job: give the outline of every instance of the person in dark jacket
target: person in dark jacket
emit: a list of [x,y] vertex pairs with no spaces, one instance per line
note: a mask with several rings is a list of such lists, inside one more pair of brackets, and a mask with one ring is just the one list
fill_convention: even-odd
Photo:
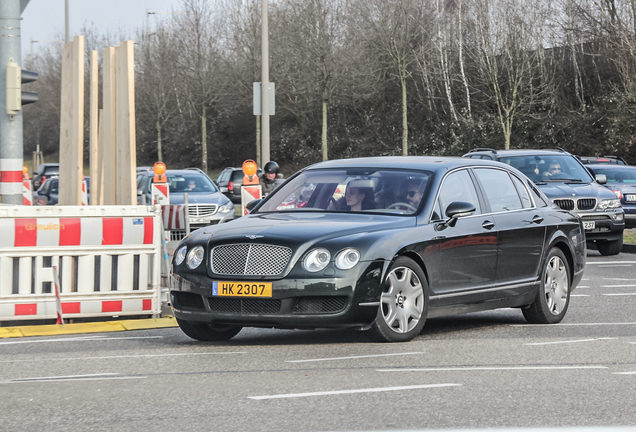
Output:
[[270,193],[274,191],[279,185],[283,183],[282,175],[279,175],[279,165],[273,161],[268,161],[263,168],[263,172],[260,177],[260,181],[262,192],[263,197],[266,197]]

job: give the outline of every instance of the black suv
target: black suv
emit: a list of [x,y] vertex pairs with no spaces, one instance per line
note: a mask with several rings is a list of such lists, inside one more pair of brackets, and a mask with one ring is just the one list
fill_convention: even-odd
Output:
[[[233,203],[241,203],[241,191],[244,175],[243,171],[241,167],[227,167],[219,174],[215,181],[215,182],[223,194],[227,196]],[[260,176],[262,172],[261,168],[257,168],[257,175]]]
[[38,168],[33,174],[32,184],[33,186],[33,191],[37,191],[42,184],[45,179],[54,176],[59,176],[59,163],[42,163]]
[[604,177],[594,178],[577,157],[561,149],[534,150],[530,149],[516,150],[497,150],[486,148],[479,148],[470,151],[463,157],[500,161],[516,168],[528,177],[559,207],[577,213],[581,219],[585,230],[588,245],[594,244],[602,255],[615,255],[621,252],[623,241],[623,233],[625,226],[624,211],[614,192],[600,185],[597,179],[604,183]]

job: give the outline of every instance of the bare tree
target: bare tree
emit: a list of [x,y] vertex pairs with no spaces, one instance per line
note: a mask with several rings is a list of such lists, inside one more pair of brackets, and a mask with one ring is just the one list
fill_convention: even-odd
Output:
[[178,63],[181,78],[185,81],[184,96],[192,110],[200,121],[201,133],[200,137],[201,153],[201,166],[204,171],[208,171],[208,136],[207,123],[209,111],[219,99],[220,95],[219,79],[221,74],[223,43],[222,35],[223,21],[222,10],[218,1],[194,0],[182,0],[182,8],[186,13],[175,16],[174,20],[175,32],[179,35],[177,44],[179,52]]

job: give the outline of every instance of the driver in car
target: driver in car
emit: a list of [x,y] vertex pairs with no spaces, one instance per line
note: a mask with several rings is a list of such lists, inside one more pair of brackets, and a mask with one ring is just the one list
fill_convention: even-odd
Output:
[[554,162],[552,163],[551,163],[547,171],[543,173],[543,177],[548,178],[561,174],[561,168],[559,163]]
[[407,184],[406,200],[413,208],[417,209],[422,199],[423,195],[423,188],[424,182],[420,180],[410,179]]

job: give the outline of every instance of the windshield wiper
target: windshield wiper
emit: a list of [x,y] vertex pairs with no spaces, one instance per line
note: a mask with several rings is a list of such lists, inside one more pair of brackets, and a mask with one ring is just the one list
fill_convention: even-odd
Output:
[[584,182],[580,179],[574,179],[564,178],[561,178],[557,179],[542,179],[541,182],[562,182],[567,183],[580,182]]

